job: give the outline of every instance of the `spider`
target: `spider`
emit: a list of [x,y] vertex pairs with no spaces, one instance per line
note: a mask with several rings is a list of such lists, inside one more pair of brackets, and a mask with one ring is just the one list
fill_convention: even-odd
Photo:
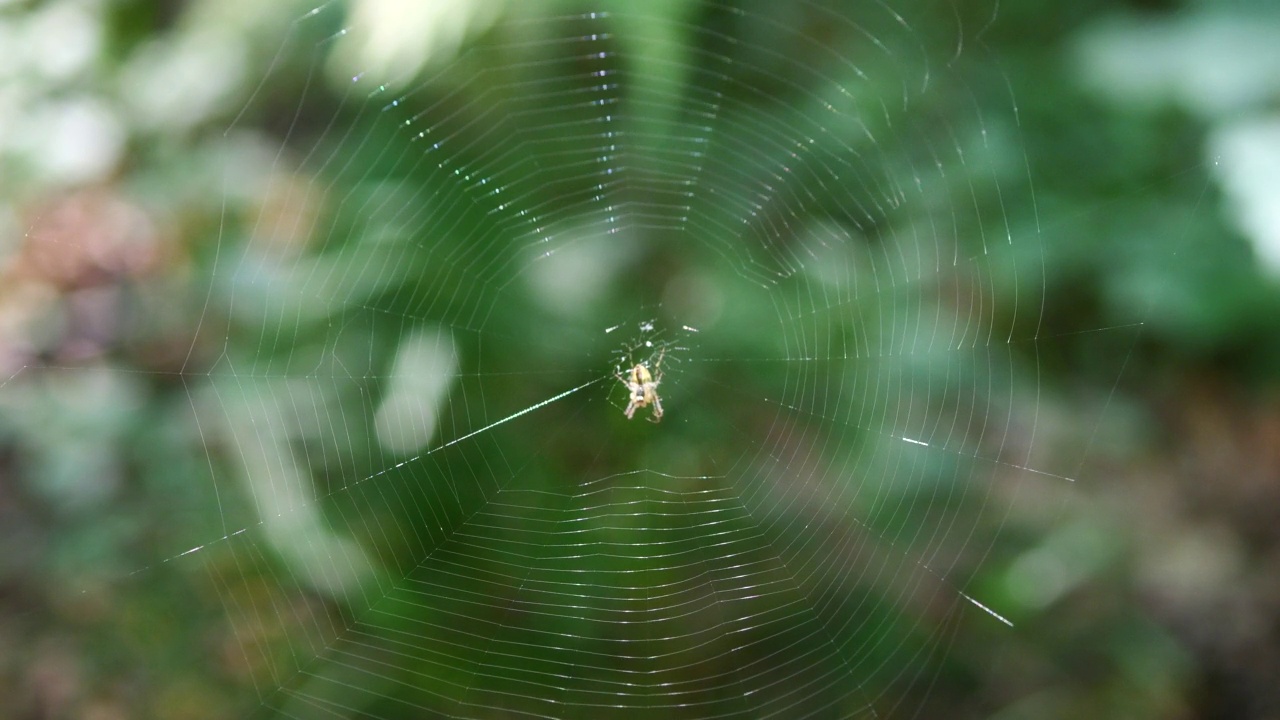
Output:
[[626,418],[632,419],[636,410],[650,405],[654,406],[649,421],[656,423],[662,419],[663,411],[657,389],[662,377],[660,367],[666,348],[662,348],[652,373],[645,363],[635,364],[625,376],[615,372],[615,377],[628,389],[629,403],[625,411]]

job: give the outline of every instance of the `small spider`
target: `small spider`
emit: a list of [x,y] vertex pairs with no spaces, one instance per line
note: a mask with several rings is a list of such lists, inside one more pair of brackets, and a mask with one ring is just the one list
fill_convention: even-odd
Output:
[[615,373],[615,377],[628,389],[629,403],[625,411],[626,418],[632,419],[636,410],[650,405],[654,407],[649,419],[656,424],[662,419],[663,411],[657,389],[662,377],[660,367],[666,348],[662,348],[652,373],[644,363],[635,364],[625,376],[620,373]]

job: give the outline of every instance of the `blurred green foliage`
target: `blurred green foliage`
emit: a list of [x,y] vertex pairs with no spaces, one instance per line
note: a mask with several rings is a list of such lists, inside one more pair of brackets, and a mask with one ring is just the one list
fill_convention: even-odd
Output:
[[[1252,468],[1274,481],[1274,459],[1247,454],[1272,438],[1276,286],[1224,215],[1206,138],[1259,106],[1207,114],[1168,98],[1137,104],[1099,90],[1090,39],[1132,13],[1155,25],[1254,21],[1254,10],[1034,3],[851,9],[839,3],[550,2],[458,5],[461,55],[436,36],[439,57],[350,73],[342,58],[375,4],[253,7],[246,3],[14,3],[0,11],[5,37],[24,38],[25,60],[8,58],[0,120],[17,129],[0,149],[4,282],[0,295],[0,588],[0,713],[23,717],[424,716],[499,697],[509,712],[573,713],[617,672],[669,678],[704,703],[666,713],[899,714],[932,717],[1267,717],[1274,650],[1247,672],[1223,658],[1248,645],[1247,633],[1205,636],[1229,589],[1277,540],[1248,509],[1275,500],[1275,484],[1237,482],[1196,512],[1200,474]],[[625,421],[615,369],[654,361],[663,347],[663,424]],[[562,698],[522,676],[514,646],[565,678]],[[47,32],[87,31],[84,57],[56,60]],[[672,689],[637,682],[629,699],[639,711],[669,704]],[[717,600],[660,594],[705,574]],[[667,618],[610,624],[629,601]],[[945,450],[913,453],[901,439],[916,429]],[[660,660],[664,649],[705,674],[686,678]],[[1217,382],[1253,410],[1242,429]],[[1265,616],[1266,586],[1236,601]],[[965,596],[1000,610],[1014,630],[977,611]],[[600,511],[602,502],[643,509],[639,515]],[[502,422],[580,385],[587,388]]]

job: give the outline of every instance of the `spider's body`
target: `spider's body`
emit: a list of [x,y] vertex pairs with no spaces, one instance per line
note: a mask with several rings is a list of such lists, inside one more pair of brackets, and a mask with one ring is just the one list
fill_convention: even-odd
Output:
[[653,409],[649,420],[656,423],[662,419],[663,411],[657,389],[661,381],[660,365],[666,349],[661,352],[652,372],[643,362],[635,365],[625,374],[615,373],[615,377],[628,389],[629,403],[625,411],[626,418],[632,419],[637,409],[652,405]]

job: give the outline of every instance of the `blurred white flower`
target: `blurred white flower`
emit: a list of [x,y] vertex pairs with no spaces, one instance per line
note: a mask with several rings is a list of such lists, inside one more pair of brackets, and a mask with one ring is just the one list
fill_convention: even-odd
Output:
[[400,344],[381,404],[376,413],[375,426],[380,445],[400,454],[409,454],[426,446],[434,435],[448,391],[458,372],[457,350],[451,337],[444,329],[426,329],[406,338]]
[[545,308],[564,317],[586,317],[604,296],[620,274],[637,259],[638,249],[633,239],[624,234],[615,234],[608,219],[596,216],[580,223],[549,226],[548,232],[539,239],[554,238],[554,243],[535,242],[528,247],[538,253],[524,274],[534,298]]
[[1082,80],[1096,90],[1124,104],[1169,102],[1206,118],[1215,118],[1260,106],[1280,92],[1280,23],[1261,20],[1255,16],[1224,13],[1213,16],[1190,13],[1168,21],[1139,20],[1109,21],[1082,34],[1075,53]]
[[1209,140],[1208,152],[1229,205],[1233,222],[1251,242],[1259,260],[1269,272],[1280,278],[1280,116],[1273,115],[1224,124],[1216,127]]
[[89,95],[62,99],[50,99],[31,109],[18,122],[10,151],[23,154],[28,165],[34,168],[43,179],[56,184],[80,184],[102,180],[116,168],[124,151],[127,133],[117,114],[101,99]]
[[356,0],[351,7],[349,28],[344,33],[332,58],[332,68],[339,78],[346,79],[369,72],[387,84],[407,83],[426,67],[452,58],[466,39],[490,27],[500,14],[505,0]]
[[238,92],[245,84],[244,76],[247,68],[247,51],[242,37],[229,31],[210,30],[167,37],[143,46],[129,59],[121,74],[121,92],[130,109],[131,121],[140,127],[151,129],[180,129],[194,125],[227,108],[239,98]]
[[101,47],[102,22],[97,10],[87,7],[88,3],[78,0],[62,0],[32,13],[26,21],[22,36],[26,42],[22,58],[36,77],[48,80],[63,81],[87,74]]

